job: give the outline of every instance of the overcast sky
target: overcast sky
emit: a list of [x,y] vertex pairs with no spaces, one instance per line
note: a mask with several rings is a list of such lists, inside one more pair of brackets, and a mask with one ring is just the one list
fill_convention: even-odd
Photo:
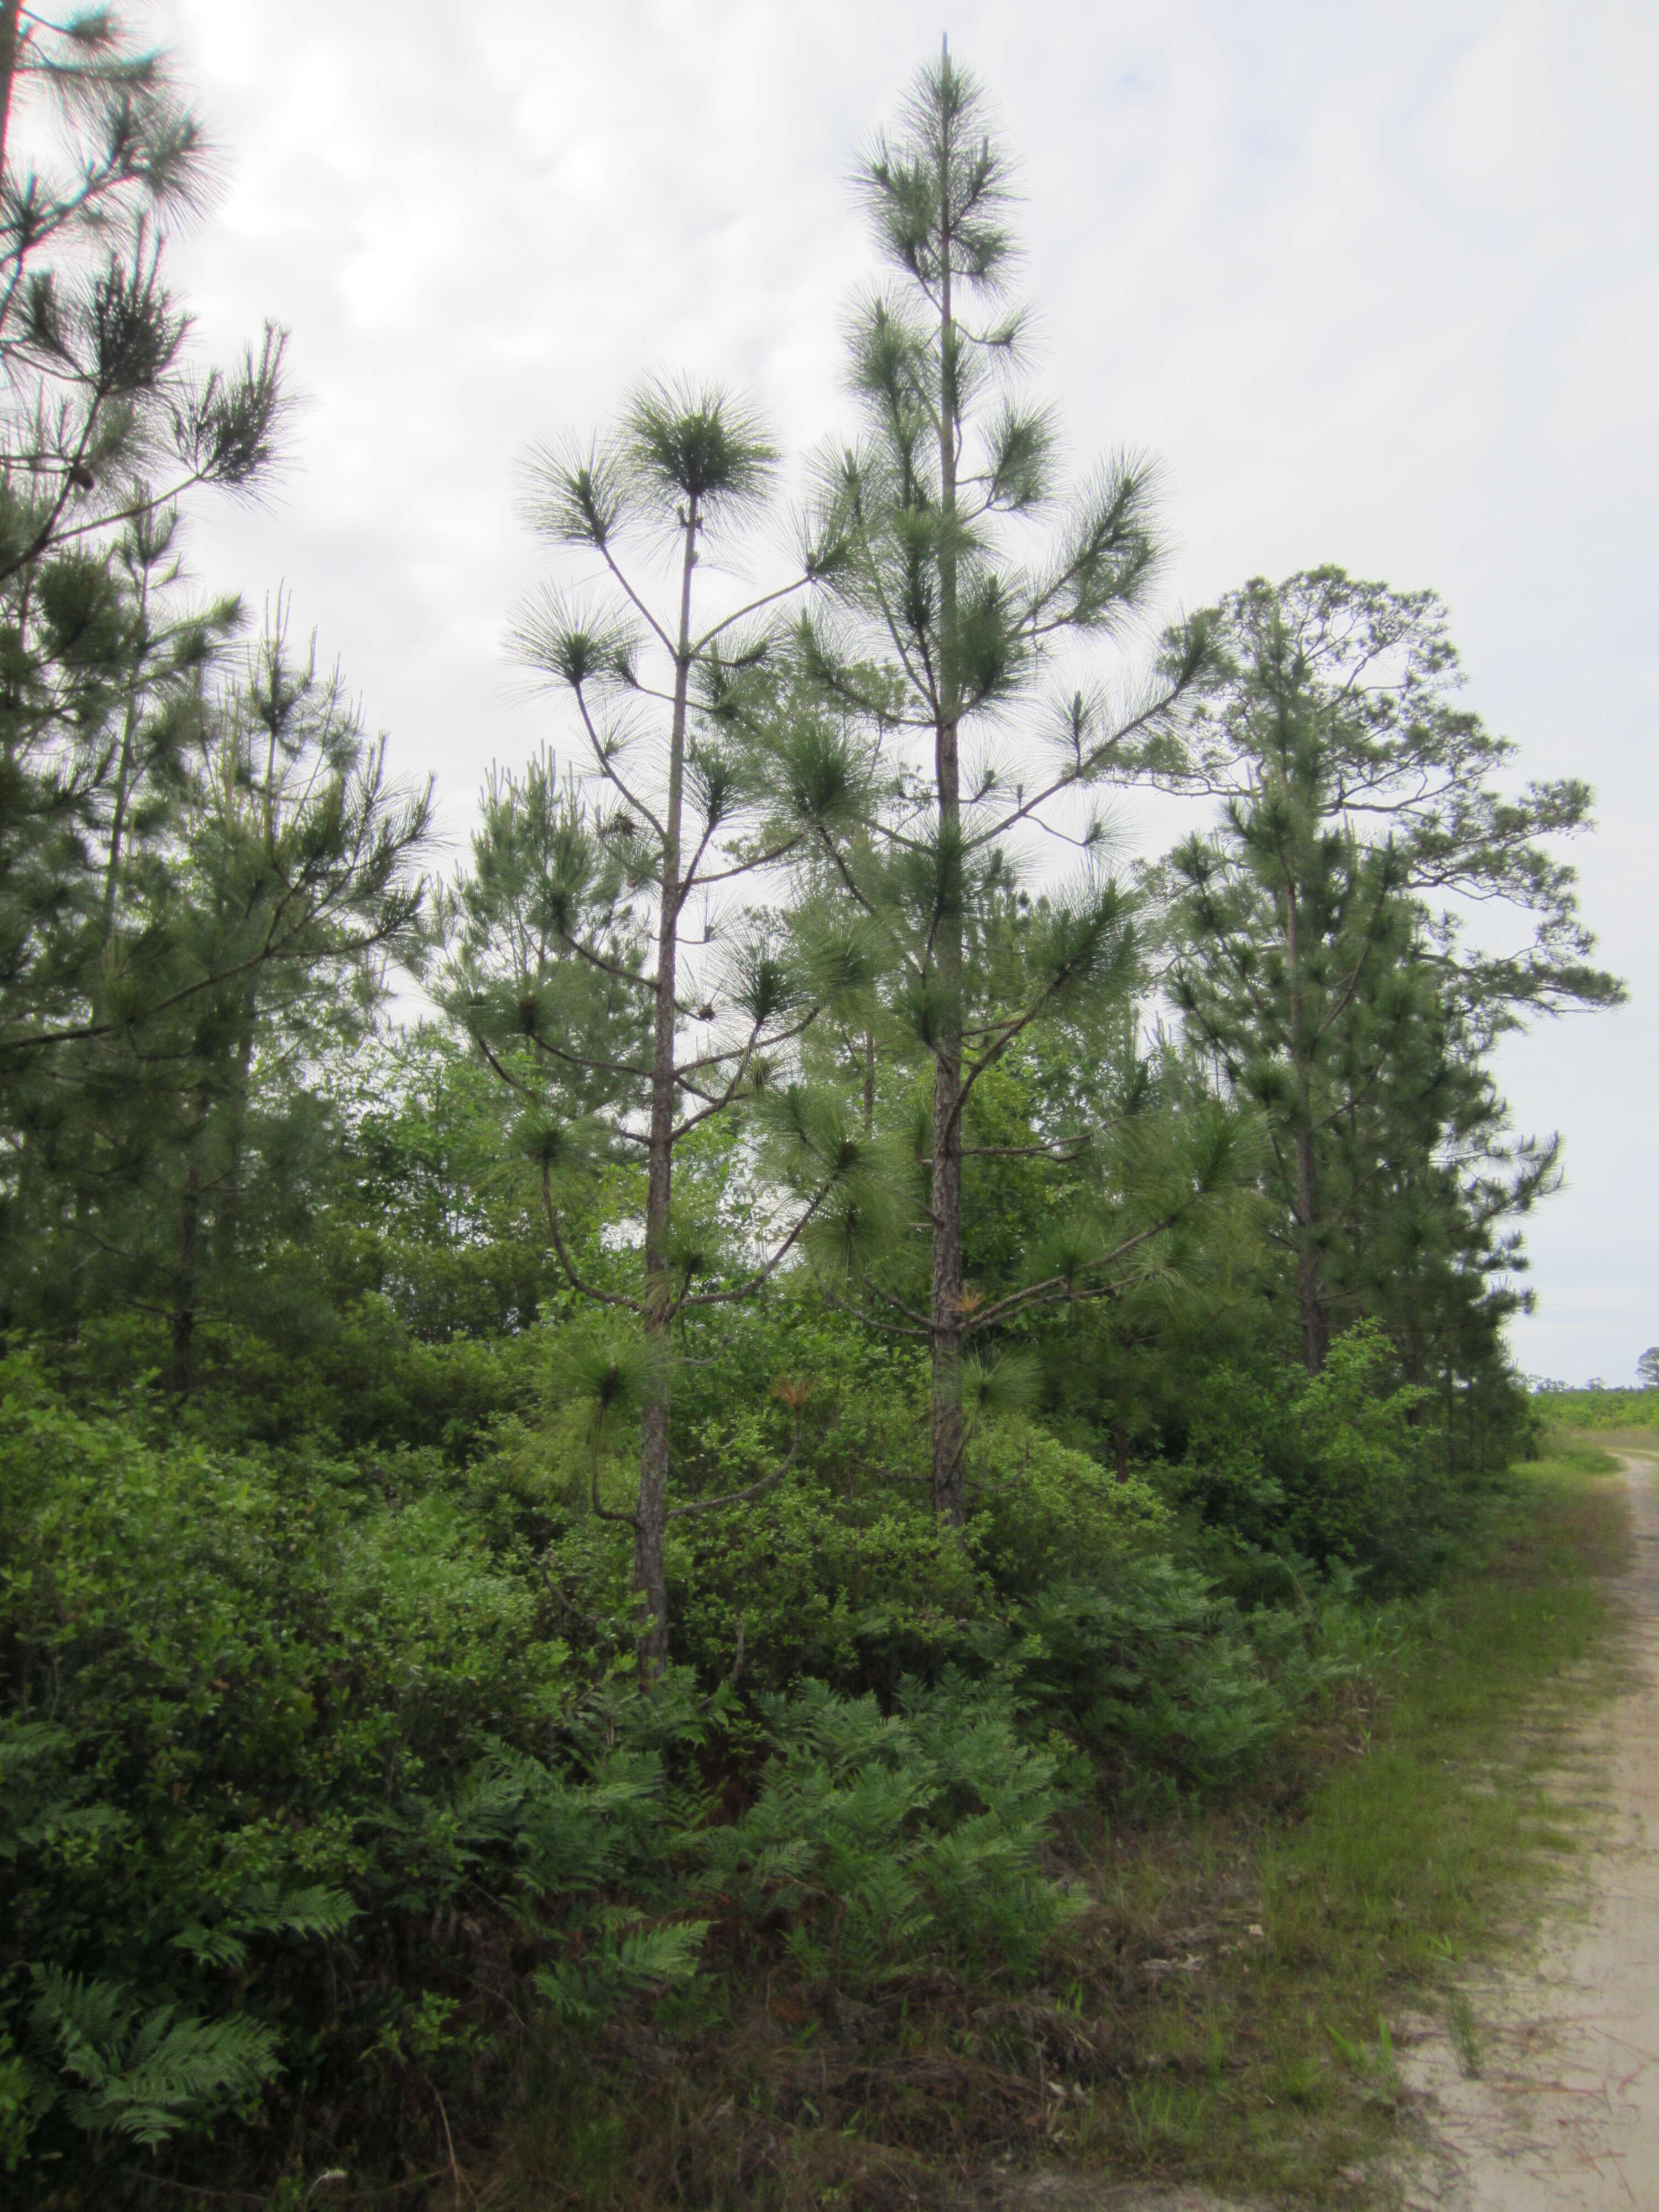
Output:
[[[944,30],[989,85],[1023,167],[1027,289],[1041,312],[1041,374],[1079,459],[1116,444],[1150,446],[1166,463],[1171,607],[1323,560],[1447,598],[1476,708],[1520,745],[1523,775],[1586,775],[1598,793],[1600,830],[1577,849],[1586,914],[1632,996],[1621,1012],[1559,1021],[1506,1047],[1500,1073],[1522,1128],[1565,1132],[1569,1185],[1529,1231],[1540,1311],[1514,1330],[1522,1367],[1554,1376],[1624,1381],[1659,1330],[1659,1151],[1653,1140],[1656,763],[1659,275],[1659,12],[1646,0],[1482,5],[1480,0],[1171,0],[1109,5],[991,0],[940,13],[900,0],[159,0],[140,15],[175,52],[224,154],[224,191],[173,264],[208,349],[228,353],[270,315],[291,327],[293,374],[307,396],[293,470],[263,510],[204,513],[192,541],[202,580],[259,599],[283,583],[410,775],[436,774],[446,827],[459,845],[484,771],[562,734],[552,708],[523,702],[501,647],[505,616],[543,564],[513,513],[515,460],[531,440],[602,420],[643,372],[680,368],[747,386],[794,453],[845,423],[837,347],[842,306],[872,263],[846,182],[856,154]],[[1158,826],[1130,799],[1123,826],[1148,844]]]

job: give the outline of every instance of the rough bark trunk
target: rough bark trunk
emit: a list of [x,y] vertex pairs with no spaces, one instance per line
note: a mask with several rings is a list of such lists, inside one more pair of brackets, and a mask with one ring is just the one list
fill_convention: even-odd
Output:
[[1298,1296],[1304,1367],[1311,1376],[1322,1372],[1329,1351],[1329,1330],[1322,1277],[1316,1245],[1317,1221],[1317,1187],[1312,1136],[1299,1133],[1295,1143],[1298,1244]]
[[662,1355],[651,1362],[647,1398],[642,1413],[640,1476],[635,1521],[635,1581],[641,1676],[648,1681],[661,1672],[668,1656],[668,1622],[664,1549],[669,1475],[670,1383],[667,1336],[670,1324],[669,1249],[675,1109],[676,988],[684,744],[691,656],[690,609],[693,570],[696,562],[697,503],[689,501],[685,518],[679,631],[671,730],[668,792],[663,848],[654,1012],[646,1220],[647,1346]]
[[1304,1367],[1310,1376],[1322,1373],[1328,1352],[1328,1319],[1317,1243],[1319,1226],[1317,1175],[1312,1126],[1311,1048],[1308,1039],[1304,983],[1299,964],[1298,913],[1294,886],[1286,888],[1285,938],[1291,994],[1291,1050],[1298,1127],[1294,1136],[1295,1212],[1297,1236],[1298,1300]]
[[932,1362],[932,1486],[934,1510],[959,1527],[965,1519],[962,1383],[962,1169],[958,1113],[961,1066],[960,1042],[942,1040],[937,1044],[933,1108],[934,1149],[931,1195],[933,1236],[931,1293]]
[[[137,750],[144,667],[142,660],[130,684],[125,708],[116,780],[111,804],[110,835],[103,894],[104,925],[106,932],[112,925],[129,807],[136,779]],[[141,629],[148,625],[149,570],[143,571],[138,596],[138,617]]]
[[[933,1044],[935,1067],[933,1108],[931,1334],[932,1338],[932,1493],[935,1512],[960,1527],[966,1518],[962,1375],[963,1328],[962,1187],[963,927],[957,883],[941,882],[942,911],[935,934],[934,982],[940,1023]],[[959,864],[960,780],[956,678],[957,560],[951,538],[957,501],[957,404],[951,270],[950,148],[947,137],[941,163],[940,393],[939,432],[942,538],[939,566],[939,656],[935,767],[941,870],[953,874]]]
[[20,38],[21,0],[0,0],[0,185],[4,185],[10,111],[13,101]]
[[[171,1332],[169,1386],[174,1395],[183,1398],[190,1389],[199,1265],[201,1188],[199,1160],[192,1151],[186,1167],[180,1201],[177,1268]],[[198,1094],[191,1115],[191,1143],[206,1118],[207,1101]]]
[[246,1003],[244,1022],[233,1062],[234,1075],[224,1102],[228,1122],[226,1163],[216,1200],[216,1241],[222,1257],[233,1262],[241,1231],[242,1181],[255,1030],[258,1010],[251,999]]

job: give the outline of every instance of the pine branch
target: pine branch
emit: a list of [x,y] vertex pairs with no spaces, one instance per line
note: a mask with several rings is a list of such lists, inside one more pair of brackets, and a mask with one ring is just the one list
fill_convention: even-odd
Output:
[[643,1303],[627,1295],[606,1291],[585,1281],[579,1274],[565,1245],[551,1192],[550,1173],[544,1164],[540,1182],[543,1204],[555,1250],[570,1285],[582,1296],[598,1304],[643,1315],[647,1310]]
[[[799,1409],[795,1410],[793,1434],[790,1452],[781,1466],[753,1484],[709,1500],[699,1500],[668,1509],[666,1518],[672,1519],[692,1516],[724,1509],[747,1501],[771,1489],[792,1470],[799,1455],[802,1436],[802,1417]],[[742,1651],[740,1626],[738,1663],[740,1668]]]

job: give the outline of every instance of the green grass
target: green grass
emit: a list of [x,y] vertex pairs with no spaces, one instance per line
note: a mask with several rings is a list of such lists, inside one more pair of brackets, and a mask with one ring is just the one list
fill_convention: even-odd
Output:
[[1648,1425],[1643,1426],[1629,1417],[1622,1422],[1607,1419],[1589,1431],[1552,1431],[1546,1448],[1552,1455],[1565,1455],[1571,1459],[1576,1455],[1594,1455],[1598,1447],[1605,1450],[1627,1450],[1659,1455],[1659,1409],[1650,1406],[1647,1410]]
[[1154,1855],[1123,1873],[1125,1916],[1204,1931],[1207,1899],[1224,1936],[1209,1966],[1148,2009],[1135,2039],[1142,2068],[1158,2067],[1151,2081],[1097,2105],[1084,2154],[1112,2166],[1322,2201],[1353,2198],[1341,2172],[1387,2143],[1397,2116],[1391,2025],[1409,2009],[1437,2012],[1467,2071],[1479,2069],[1480,2024],[1456,1982],[1461,1969],[1533,1926],[1578,1828],[1548,1784],[1573,1728],[1616,1680],[1607,1576],[1623,1559],[1626,1523],[1618,1496],[1594,1480],[1613,1466],[1594,1445],[1563,1441],[1547,1461],[1520,1471],[1478,1555],[1443,1595],[1356,1624],[1372,1692],[1345,1717],[1349,1733],[1295,1815],[1239,1835],[1236,1816],[1189,1833],[1173,1866]]

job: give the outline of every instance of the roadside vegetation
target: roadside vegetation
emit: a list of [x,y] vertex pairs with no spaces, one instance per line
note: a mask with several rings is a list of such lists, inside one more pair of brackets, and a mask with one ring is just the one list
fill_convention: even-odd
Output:
[[1659,1389],[1561,1389],[1552,1386],[1538,1394],[1535,1402],[1553,1431],[1594,1437],[1612,1446],[1627,1445],[1634,1449],[1659,1449]]
[[[1028,392],[1006,166],[981,93],[948,56],[925,72],[860,173],[882,281],[858,308],[847,366],[855,426],[809,478],[775,585],[749,586],[784,461],[746,401],[666,380],[527,465],[525,505],[554,569],[513,620],[515,648],[556,698],[561,745],[489,778],[466,864],[430,880],[429,813],[313,649],[188,586],[180,549],[191,500],[258,486],[282,449],[282,339],[269,332],[233,373],[198,372],[157,255],[199,187],[199,135],[167,74],[104,15],[53,24],[3,9],[5,439],[0,528],[0,2155],[20,2205],[463,2203],[593,2208],[945,2204],[1003,2167],[1265,2177],[1317,2197],[1386,2121],[1389,2009],[1516,1911],[1553,1833],[1516,1721],[1598,1636],[1618,1513],[1542,1436],[1501,1333],[1522,1299],[1519,1223],[1557,1181],[1557,1142],[1516,1138],[1490,1069],[1497,1040],[1534,1018],[1613,1003],[1553,840],[1589,823],[1583,785],[1514,785],[1510,748],[1468,709],[1440,603],[1326,568],[1243,587],[1160,634],[1153,473],[1120,459],[1061,483],[1049,410]],[[1154,868],[1114,866],[1098,809],[1178,791],[1206,824]],[[393,1018],[398,979],[425,989],[425,1018]]]

